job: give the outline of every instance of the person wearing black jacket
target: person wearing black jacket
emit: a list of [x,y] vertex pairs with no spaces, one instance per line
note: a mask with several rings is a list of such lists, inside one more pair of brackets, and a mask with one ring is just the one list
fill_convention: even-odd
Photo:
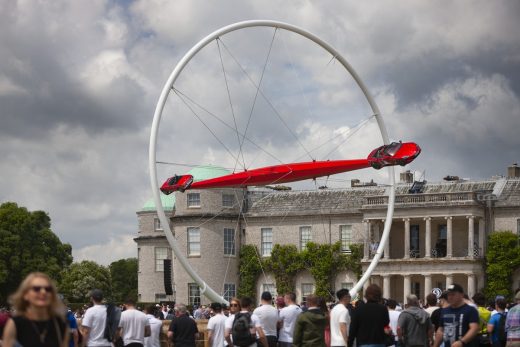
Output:
[[352,315],[349,333],[349,341],[348,346],[352,347],[355,340],[358,347],[366,345],[385,347],[385,342],[386,336],[385,329],[389,324],[389,316],[387,308],[381,303],[381,288],[375,284],[370,284],[365,292],[366,303],[357,306]]

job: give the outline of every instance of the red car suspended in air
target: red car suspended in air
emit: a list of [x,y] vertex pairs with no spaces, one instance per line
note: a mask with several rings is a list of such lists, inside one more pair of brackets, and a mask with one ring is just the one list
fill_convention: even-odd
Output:
[[173,176],[166,180],[160,189],[165,195],[177,191],[184,191],[190,189],[232,188],[286,183],[326,176],[371,167],[378,169],[386,166],[397,165],[403,166],[411,162],[420,154],[421,150],[419,146],[412,142],[393,142],[388,145],[384,145],[373,150],[366,159],[340,160],[316,161],[284,164],[243,171],[205,180],[195,182],[192,175]]

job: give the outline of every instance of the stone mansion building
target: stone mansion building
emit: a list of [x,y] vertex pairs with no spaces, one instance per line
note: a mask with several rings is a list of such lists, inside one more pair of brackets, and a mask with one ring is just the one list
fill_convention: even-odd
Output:
[[[343,251],[348,253],[350,244],[364,243],[362,264],[363,272],[368,266],[381,236],[387,209],[388,195],[384,186],[358,185],[352,183],[353,187],[342,189],[326,189],[310,191],[277,191],[266,189],[227,189],[189,190],[184,193],[176,192],[168,196],[162,195],[163,205],[171,220],[172,230],[180,248],[200,276],[215,290],[228,299],[236,294],[239,283],[238,254],[242,245],[251,244],[256,246],[260,257],[268,257],[274,244],[294,244],[300,249],[305,248],[307,242],[330,243],[341,241]],[[381,286],[385,298],[393,298],[400,302],[412,292],[422,299],[435,288],[444,289],[451,283],[460,283],[470,296],[483,288],[486,278],[484,263],[487,235],[496,230],[508,230],[520,234],[520,167],[515,164],[508,168],[507,177],[498,177],[483,181],[452,180],[438,183],[414,184],[411,173],[402,173],[400,182],[396,184],[396,201],[389,242],[382,258],[369,281]],[[202,296],[199,288],[175,259],[156,214],[154,202],[149,200],[138,213],[138,234],[135,240],[138,250],[138,295],[141,302],[156,302],[170,300],[191,304],[208,304],[208,299]],[[314,291],[314,281],[308,270],[297,274],[295,290],[299,302]],[[196,180],[216,177],[226,173],[223,169],[212,167],[199,167],[190,171]],[[262,272],[257,281],[257,295],[266,290],[277,293],[273,274]],[[337,272],[334,289],[351,288],[356,281],[355,275],[350,271]],[[165,295],[163,259],[172,259],[173,295]],[[520,268],[514,274],[513,288],[520,287]]]

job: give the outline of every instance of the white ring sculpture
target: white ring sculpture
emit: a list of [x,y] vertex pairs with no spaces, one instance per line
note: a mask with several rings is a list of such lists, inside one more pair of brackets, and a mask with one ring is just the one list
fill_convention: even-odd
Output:
[[[336,60],[340,62],[358,84],[369,104],[375,117],[385,145],[390,144],[386,128],[376,103],[363,82],[355,71],[342,55],[330,45],[313,34],[301,28],[282,22],[270,20],[250,20],[232,24],[217,30],[205,37],[189,50],[178,63],[169,77],[162,91],[155,110],[151,131],[149,150],[149,171],[153,197],[159,218],[167,239],[178,260],[186,271],[199,286],[202,294],[211,300],[229,304],[226,300],[217,293],[196,273],[178,247],[171,230],[169,222],[164,212],[161,200],[156,167],[156,148],[158,131],[163,110],[169,93],[178,77],[189,62],[200,50],[217,38],[225,34],[241,29],[255,27],[264,27],[281,28],[300,35],[314,42],[330,53]],[[388,166],[389,184],[388,190],[389,194],[388,207],[382,236],[377,251],[368,268],[359,280],[350,291],[352,296],[356,294],[368,279],[381,258],[385,246],[388,241],[394,210],[395,190],[394,166]]]

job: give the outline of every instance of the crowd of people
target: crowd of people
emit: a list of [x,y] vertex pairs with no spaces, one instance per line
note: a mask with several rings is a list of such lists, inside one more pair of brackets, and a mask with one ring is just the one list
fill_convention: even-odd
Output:
[[[434,294],[427,295],[425,305],[413,294],[407,296],[405,304],[400,306],[395,300],[382,298],[380,287],[373,283],[364,290],[364,299],[352,302],[348,289],[341,289],[336,294],[336,303],[327,303],[324,299],[314,295],[308,295],[302,305],[296,304],[296,295],[292,292],[274,299],[269,291],[262,293],[258,307],[249,297],[232,298],[228,306],[216,302],[208,306],[195,307],[191,313],[185,304],[150,305],[141,310],[133,300],[127,300],[121,307],[105,303],[102,290],[94,289],[90,294],[92,305],[75,314],[66,308],[52,280],[44,273],[31,273],[21,284],[12,298],[12,315],[0,314],[0,346],[9,347],[15,346],[74,347],[86,346],[99,347],[120,346],[139,347],[144,346],[159,347],[163,320],[170,320],[167,336],[169,345],[176,347],[194,347],[199,336],[197,320],[207,319],[208,345],[214,347],[233,346],[258,347],[335,347],[339,346],[358,347],[520,347],[520,289],[515,293],[514,302],[508,304],[504,296],[496,296],[491,306],[480,292],[469,298],[459,284],[452,284],[438,297]],[[79,329],[76,319],[80,320]]]

